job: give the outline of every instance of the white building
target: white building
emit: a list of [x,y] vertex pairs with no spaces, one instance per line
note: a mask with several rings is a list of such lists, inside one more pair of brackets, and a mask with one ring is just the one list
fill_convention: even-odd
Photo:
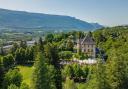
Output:
[[95,48],[96,50],[96,45],[91,33],[90,31],[85,37],[84,39],[78,39],[77,44],[77,52],[79,52],[79,51],[86,54],[91,58],[95,58],[96,56],[96,52]]

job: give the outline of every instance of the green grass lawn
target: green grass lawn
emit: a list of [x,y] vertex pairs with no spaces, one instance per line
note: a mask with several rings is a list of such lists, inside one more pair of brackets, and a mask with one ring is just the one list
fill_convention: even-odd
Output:
[[32,72],[33,68],[32,66],[17,66],[17,68],[19,68],[21,73],[23,76],[23,83],[25,83],[29,85],[30,86],[32,76]]

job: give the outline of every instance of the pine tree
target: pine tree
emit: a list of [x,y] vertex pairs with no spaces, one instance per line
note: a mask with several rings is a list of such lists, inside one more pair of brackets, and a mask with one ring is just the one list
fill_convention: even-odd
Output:
[[39,39],[39,51],[40,49],[43,53],[44,49],[44,43],[41,37]]
[[12,49],[11,47],[10,52],[14,55],[16,51],[19,47],[20,46],[16,43],[14,43]]
[[54,82],[55,84],[54,79],[54,74],[55,72],[54,67],[46,64],[45,59],[42,53],[38,53],[36,60],[36,62],[34,66],[34,70],[32,80],[32,89],[56,89],[55,86],[55,85]]
[[121,52],[116,51],[118,52],[115,51],[111,53],[115,53],[112,55],[108,61],[107,68],[107,76],[109,84],[111,88],[112,89],[128,89],[128,83],[127,85],[128,77],[127,62],[127,58],[122,54],[118,54]]
[[55,80],[56,88],[58,89],[62,89],[62,79],[61,70],[59,62],[59,58],[58,51],[56,46],[52,45],[51,50],[51,60],[52,58],[51,63],[55,68],[56,72],[55,73]]
[[21,39],[20,46],[21,47],[25,49],[27,46],[27,42],[22,40]]
[[59,69],[54,70],[56,71],[55,74],[55,78],[54,76],[55,80],[56,89],[62,89],[62,79],[61,70]]
[[0,55],[5,55],[5,52],[2,46],[0,49]]
[[102,60],[99,60],[97,66],[96,72],[96,76],[97,80],[96,78],[97,82],[97,86],[96,84],[97,88],[98,89],[109,89],[108,83],[107,82],[106,73],[106,69],[105,65]]
[[4,75],[3,66],[1,61],[1,57],[0,60],[0,89],[2,88]]
[[17,49],[15,55],[15,60],[17,64],[25,64],[28,60],[26,58],[25,49],[21,48],[19,49]]
[[56,88],[58,89],[62,89],[62,79],[60,66],[59,61],[58,49],[57,48],[54,44],[48,43],[45,47],[45,56],[47,57],[48,61],[49,64],[54,66],[55,68],[55,80]]
[[93,69],[88,82],[87,83],[87,88],[85,89],[109,89],[109,86],[107,81],[105,68],[105,64],[102,64],[104,63],[100,60],[99,59],[97,66],[96,64],[95,68],[93,68]]

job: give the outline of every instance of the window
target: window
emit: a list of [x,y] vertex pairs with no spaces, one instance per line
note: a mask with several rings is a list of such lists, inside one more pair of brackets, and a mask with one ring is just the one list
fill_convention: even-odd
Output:
[[92,47],[93,49],[93,44]]
[[89,52],[90,52],[89,48],[88,51]]

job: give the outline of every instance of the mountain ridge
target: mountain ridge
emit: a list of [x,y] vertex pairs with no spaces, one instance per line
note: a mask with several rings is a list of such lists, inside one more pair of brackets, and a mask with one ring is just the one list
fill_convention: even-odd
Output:
[[85,21],[83,21],[74,17],[62,15],[54,15],[41,13],[37,13],[22,11],[9,10],[5,9],[0,9],[0,27],[13,28],[11,29],[18,28],[39,28],[48,29],[48,28],[52,29],[56,29],[56,30],[60,29],[64,30],[63,29],[71,30],[69,29],[85,30],[92,30],[100,28],[104,27],[103,26],[97,23],[89,23]]

